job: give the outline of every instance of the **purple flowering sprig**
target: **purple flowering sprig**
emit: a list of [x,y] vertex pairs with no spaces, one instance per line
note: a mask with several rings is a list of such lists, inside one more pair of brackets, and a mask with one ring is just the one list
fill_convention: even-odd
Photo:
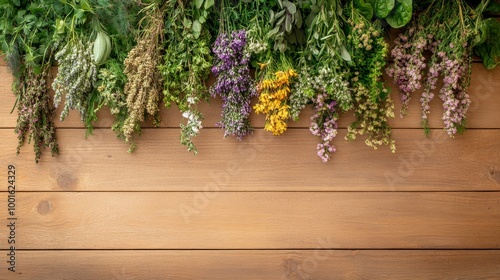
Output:
[[313,135],[320,138],[320,143],[317,144],[317,153],[324,163],[325,162],[329,161],[332,153],[336,151],[336,148],[331,143],[333,139],[337,134],[337,126],[338,115],[336,108],[337,103],[334,100],[330,99],[326,92],[322,92],[317,94],[313,99],[315,114],[311,118],[310,130]]
[[247,43],[246,30],[239,30],[229,33],[220,33],[214,43],[213,50],[215,57],[212,69],[212,73],[217,76],[216,80],[210,89],[210,93],[212,97],[220,96],[223,100],[221,117],[223,119],[216,124],[225,130],[224,138],[230,135],[236,136],[240,141],[244,136],[251,134],[253,130],[250,124],[249,118],[251,111],[250,99],[258,94],[254,83],[250,75],[249,63],[250,59],[250,53],[246,50]]

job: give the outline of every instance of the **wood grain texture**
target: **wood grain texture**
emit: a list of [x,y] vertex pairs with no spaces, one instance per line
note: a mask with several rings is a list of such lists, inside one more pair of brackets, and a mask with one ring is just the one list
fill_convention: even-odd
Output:
[[[500,193],[418,193],[381,193],[363,192],[359,193],[287,192],[250,192],[242,193],[212,191],[207,192],[141,193],[117,192],[105,193],[18,193],[16,214],[18,218],[17,249],[298,249],[314,249],[321,245],[326,249],[387,249],[440,249],[444,248],[461,249],[500,249]],[[7,194],[0,194],[0,209],[6,209]],[[0,220],[6,220],[7,211],[1,211]],[[7,240],[6,234],[4,230],[0,234],[0,240]]]
[[[500,77],[500,68],[493,70],[487,70],[480,64],[475,63],[473,69],[473,74],[469,92],[473,101],[468,116],[468,128],[500,128],[500,117],[496,112],[500,104],[500,81],[496,77]],[[0,94],[4,100],[0,103],[0,128],[10,128],[16,125],[17,112],[10,113],[15,102],[15,98],[11,89],[12,77],[5,66],[0,66]],[[398,89],[392,84],[390,78],[386,77],[391,89],[392,97],[396,106],[396,118],[389,120],[392,128],[420,128],[420,92],[415,94],[408,110],[408,116],[402,119],[399,116],[400,105]],[[213,127],[220,119],[220,113],[221,99],[211,99],[210,104],[202,103],[198,109],[205,114],[204,127]],[[162,121],[161,126],[177,128],[182,120],[181,114],[176,107],[167,109],[162,105],[161,115]],[[58,119],[63,106],[59,106],[56,113],[55,123],[57,127],[66,128],[83,128],[78,112],[72,110],[63,123]],[[431,114],[429,118],[429,125],[433,128],[442,128],[442,102],[437,95],[431,103]],[[309,126],[310,118],[313,114],[311,106],[308,106],[301,115],[299,122],[290,121],[288,126],[305,128]],[[108,109],[105,108],[98,113],[99,119],[95,127],[110,127],[113,121]],[[353,113],[349,112],[341,115],[338,127],[346,128],[354,119]],[[264,124],[264,116],[251,114],[251,123],[257,128],[262,128]],[[145,122],[142,127],[152,127],[151,122]],[[213,77],[207,83],[212,84]]]
[[170,280],[192,280],[199,279],[232,280],[236,279],[247,280],[260,280],[351,279],[400,279],[417,280],[468,279],[500,279],[500,251],[459,251],[438,251],[434,250],[424,251],[395,251],[319,250],[301,250],[257,251],[253,250],[235,251],[175,251],[18,251],[18,257],[20,264],[18,273],[9,275],[13,279],[27,279],[50,280],[58,279],[77,280],[88,280],[103,279],[116,280],[139,279]]
[[394,137],[397,142],[397,152],[393,155],[387,146],[375,150],[366,146],[361,138],[355,142],[343,140],[346,130],[341,130],[334,143],[338,149],[331,162],[324,164],[316,154],[316,139],[305,129],[290,130],[284,135],[276,137],[265,131],[259,130],[252,136],[240,142],[234,139],[223,139],[222,131],[215,129],[204,130],[196,141],[199,151],[195,156],[179,144],[179,131],[175,129],[146,129],[138,142],[138,149],[132,154],[127,153],[128,146],[120,140],[109,130],[97,130],[94,136],[86,140],[80,130],[58,130],[61,154],[54,158],[46,152],[37,166],[30,146],[24,147],[20,155],[16,156],[16,136],[10,130],[0,130],[0,157],[3,162],[15,163],[18,170],[19,191],[198,191],[215,184],[226,191],[428,191],[500,190],[500,130],[471,130],[454,139],[450,138],[441,130],[433,131],[432,138],[426,138],[421,130],[394,130]]

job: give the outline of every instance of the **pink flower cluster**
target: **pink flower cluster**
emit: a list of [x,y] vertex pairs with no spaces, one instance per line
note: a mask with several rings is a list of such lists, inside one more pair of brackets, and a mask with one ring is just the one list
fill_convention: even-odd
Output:
[[338,116],[335,109],[336,103],[334,100],[330,100],[325,92],[317,94],[317,95],[313,100],[315,112],[316,112],[311,118],[310,130],[313,135],[321,138],[321,142],[317,146],[317,153],[324,163],[330,160],[331,154],[336,151],[335,147],[330,143],[337,134],[337,122]]
[[444,110],[442,119],[444,120],[445,129],[450,136],[452,136],[458,132],[458,130],[465,126],[465,121],[466,113],[471,103],[470,98],[466,91],[466,88],[462,86],[462,81],[464,74],[468,72],[469,64],[463,61],[450,59],[444,55],[441,63],[443,70],[444,79],[443,80],[444,84],[440,91],[439,97],[443,100],[443,108]]
[[400,97],[402,102],[401,117],[405,116],[411,97],[411,93],[421,88],[422,71],[426,68],[425,58],[422,51],[426,50],[428,41],[423,37],[418,38],[415,42],[411,41],[410,40],[409,36],[412,36],[415,31],[414,26],[408,30],[408,35],[400,34],[396,40],[394,41],[395,45],[391,52],[391,56],[393,57],[394,63],[391,67],[387,68],[387,73],[389,76],[394,78],[394,83],[400,88]]
[[[424,89],[420,99],[423,125],[427,128],[430,109],[430,103],[434,97],[438,81],[441,76],[444,84],[439,91],[439,95],[443,102],[443,116],[444,128],[451,137],[465,127],[465,121],[466,113],[471,101],[467,92],[467,88],[470,79],[471,53],[467,43],[467,37],[452,40],[442,33],[436,37],[420,26],[418,28],[412,27],[404,34],[400,34],[395,41],[395,45],[391,53],[395,63],[387,69],[387,74],[394,79],[395,84],[399,87],[402,102],[401,117],[406,113],[411,94],[422,86],[421,82],[424,70],[428,67],[424,83]],[[430,51],[431,57],[427,64],[423,55],[423,51]]]

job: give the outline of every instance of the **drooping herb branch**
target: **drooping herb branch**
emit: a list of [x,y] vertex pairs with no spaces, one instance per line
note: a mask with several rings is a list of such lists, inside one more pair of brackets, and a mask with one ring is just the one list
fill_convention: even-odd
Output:
[[127,98],[128,115],[124,122],[123,129],[123,133],[126,141],[131,141],[131,151],[135,146],[133,139],[134,133],[140,132],[140,125],[145,119],[145,115],[148,114],[153,117],[153,123],[158,126],[160,121],[159,114],[159,106],[163,85],[161,73],[157,66],[162,65],[162,59],[161,52],[163,47],[164,37],[164,13],[166,8],[171,6],[173,1],[166,1],[166,3],[160,3],[154,2],[143,8],[141,12],[144,16],[141,20],[141,28],[137,40],[137,45],[129,52],[127,57],[124,62],[125,68],[124,72],[127,78],[127,81],[124,87],[124,91]]
[[[415,90],[423,87],[423,92],[421,98],[422,124],[428,133],[428,115],[430,111],[429,104],[434,97],[438,79],[442,75],[443,84],[438,93],[443,102],[443,118],[445,129],[452,138],[457,133],[463,131],[466,125],[466,113],[471,102],[467,89],[470,83],[473,49],[478,32],[481,13],[477,13],[466,3],[462,1],[448,1],[440,0],[434,2],[414,20],[410,27],[395,40],[395,46],[391,53],[395,63],[386,71],[400,88],[403,105],[401,113],[402,117],[406,113],[406,109]],[[431,51],[431,58],[426,60],[422,51]],[[427,74],[422,70],[428,69]]]
[[35,161],[38,162],[42,154],[42,148],[49,148],[53,157],[58,153],[53,120],[54,111],[47,86],[47,81],[54,56],[53,38],[56,15],[64,13],[64,7],[57,1],[11,1],[0,3],[0,12],[2,16],[0,23],[0,39],[2,50],[8,65],[14,76],[13,91],[16,96],[16,104],[18,111],[17,124],[15,130],[18,137],[17,154],[26,141],[32,144],[35,152]]
[[392,138],[391,133],[391,129],[388,123],[388,119],[394,117],[394,104],[390,97],[388,90],[385,86],[382,79],[383,71],[386,65],[386,57],[388,50],[388,46],[384,39],[380,21],[372,22],[363,16],[355,7],[353,1],[347,4],[348,28],[348,34],[347,39],[352,59],[352,63],[350,67],[349,78],[353,99],[356,119],[348,128],[346,139],[351,140],[356,139],[358,135],[367,135],[365,143],[369,146],[375,149],[382,145],[390,145],[390,149],[395,152],[395,142]]
[[208,78],[212,61],[212,56],[210,50],[210,33],[204,25],[214,3],[213,1],[205,0],[203,1],[196,1],[184,4],[182,1],[178,1],[169,8],[165,17],[165,53],[163,57],[163,64],[159,65],[163,80],[163,99],[167,108],[174,104],[179,108],[186,123],[180,125],[181,129],[180,139],[182,144],[187,146],[188,151],[192,151],[196,154],[197,150],[192,140],[197,135],[202,127],[202,113],[195,107],[200,101],[208,99],[208,92],[205,82]]

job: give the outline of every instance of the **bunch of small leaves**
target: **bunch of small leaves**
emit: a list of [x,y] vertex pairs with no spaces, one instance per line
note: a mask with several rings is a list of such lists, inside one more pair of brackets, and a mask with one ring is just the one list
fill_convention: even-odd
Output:
[[41,156],[41,148],[50,148],[53,157],[58,153],[58,146],[56,142],[55,129],[53,121],[54,109],[51,104],[48,91],[47,83],[47,79],[50,68],[48,67],[44,68],[41,73],[35,73],[34,69],[28,67],[25,74],[20,78],[16,93],[19,97],[17,106],[18,112],[18,117],[15,132],[18,136],[18,141],[17,154],[19,154],[21,148],[28,138],[28,143],[32,142],[35,154],[35,160],[37,164]]
[[[347,111],[352,105],[351,95],[347,85],[345,72],[346,66],[351,60],[350,55],[346,48],[346,39],[342,28],[343,20],[340,15],[342,14],[342,9],[340,1],[319,1],[312,7],[311,14],[314,14],[308,29],[308,37],[306,46],[299,61],[302,77],[300,90],[292,92],[292,100],[306,100],[305,96],[310,96],[311,91],[322,93],[327,93],[337,104],[342,110]],[[303,107],[303,102],[301,104],[292,107]],[[293,96],[298,95],[302,97]]]
[[356,119],[348,128],[346,139],[351,140],[356,139],[357,135],[367,135],[366,144],[375,149],[382,145],[390,145],[392,152],[395,152],[395,142],[392,138],[391,133],[391,129],[388,123],[388,118],[394,117],[394,105],[382,80],[383,70],[386,64],[386,55],[388,47],[382,35],[383,33],[380,22],[373,23],[362,16],[352,5],[347,5],[348,16],[349,32],[347,37],[352,58],[352,64],[350,67],[350,78]]
[[52,62],[53,49],[52,44],[52,39],[57,15],[63,13],[65,7],[58,1],[54,0],[36,1],[18,0],[20,1],[0,1],[0,14],[2,14],[0,21],[0,45],[8,65],[16,80],[25,74],[25,68],[30,67],[39,74],[47,64]]
[[145,14],[141,21],[146,23],[140,31],[137,40],[137,45],[129,52],[127,57],[124,62],[125,68],[124,72],[127,78],[127,81],[124,87],[124,91],[127,97],[128,116],[124,123],[123,130],[126,141],[130,141],[134,133],[140,130],[140,123],[144,121],[146,113],[153,116],[155,125],[159,125],[159,104],[163,86],[162,76],[158,68],[162,63],[161,51],[163,43],[163,34],[164,22],[163,17],[164,9],[167,5],[161,7],[155,2],[142,9]]
[[301,11],[299,6],[300,2],[291,0],[292,1],[284,0],[277,0],[278,4],[278,11],[270,10],[269,18],[269,22],[272,28],[267,34],[267,36],[272,43],[273,41],[273,47],[275,51],[285,52],[286,50],[295,45],[300,45],[306,43],[304,32],[301,29],[303,23]]
[[308,102],[312,102],[315,113],[311,119],[310,130],[313,135],[320,138],[320,142],[317,146],[318,155],[324,162],[328,161],[335,150],[331,143],[336,134],[338,114],[337,109],[348,111],[352,106],[352,97],[348,86],[346,70],[351,58],[346,48],[346,39],[343,29],[343,21],[342,16],[343,10],[341,1],[311,1],[310,12],[306,19],[307,31],[307,43],[299,58],[299,78],[290,97],[291,114],[294,120],[298,120],[300,112]]
[[489,18],[483,19],[482,14],[487,13],[500,14],[500,3],[497,1],[490,1],[481,1],[475,9],[475,14],[482,16],[477,16],[476,23],[476,29],[478,29],[478,33],[474,41],[474,53],[481,57],[484,65],[487,69],[494,69],[500,62],[500,39],[500,21],[496,18]]
[[[163,56],[163,64],[159,66],[164,83],[163,93],[165,105],[168,107],[173,103],[177,105],[186,121],[186,124],[181,124],[181,144],[186,145],[189,151],[197,152],[196,148],[192,140],[193,137],[197,136],[200,128],[202,128],[202,114],[196,109],[196,105],[202,100],[208,98],[208,91],[205,85],[205,81],[208,77],[212,63],[212,58],[210,50],[210,35],[207,29],[203,27],[199,20],[208,16],[208,8],[200,12],[193,2],[190,7],[185,7],[179,2],[168,11],[166,17],[165,52]],[[210,1],[205,0],[205,8]],[[200,14],[199,19],[195,19],[196,14]]]
[[18,1],[0,1],[0,13],[2,17],[0,21],[0,44],[9,68],[14,76],[13,91],[17,96],[18,119],[15,131],[19,140],[17,152],[20,153],[20,148],[27,141],[32,142],[35,152],[35,161],[39,160],[42,148],[49,148],[54,156],[58,152],[53,121],[54,112],[47,87],[46,80],[54,54],[52,39],[55,28],[55,18],[64,11],[64,6],[58,1],[32,1],[20,0]]

